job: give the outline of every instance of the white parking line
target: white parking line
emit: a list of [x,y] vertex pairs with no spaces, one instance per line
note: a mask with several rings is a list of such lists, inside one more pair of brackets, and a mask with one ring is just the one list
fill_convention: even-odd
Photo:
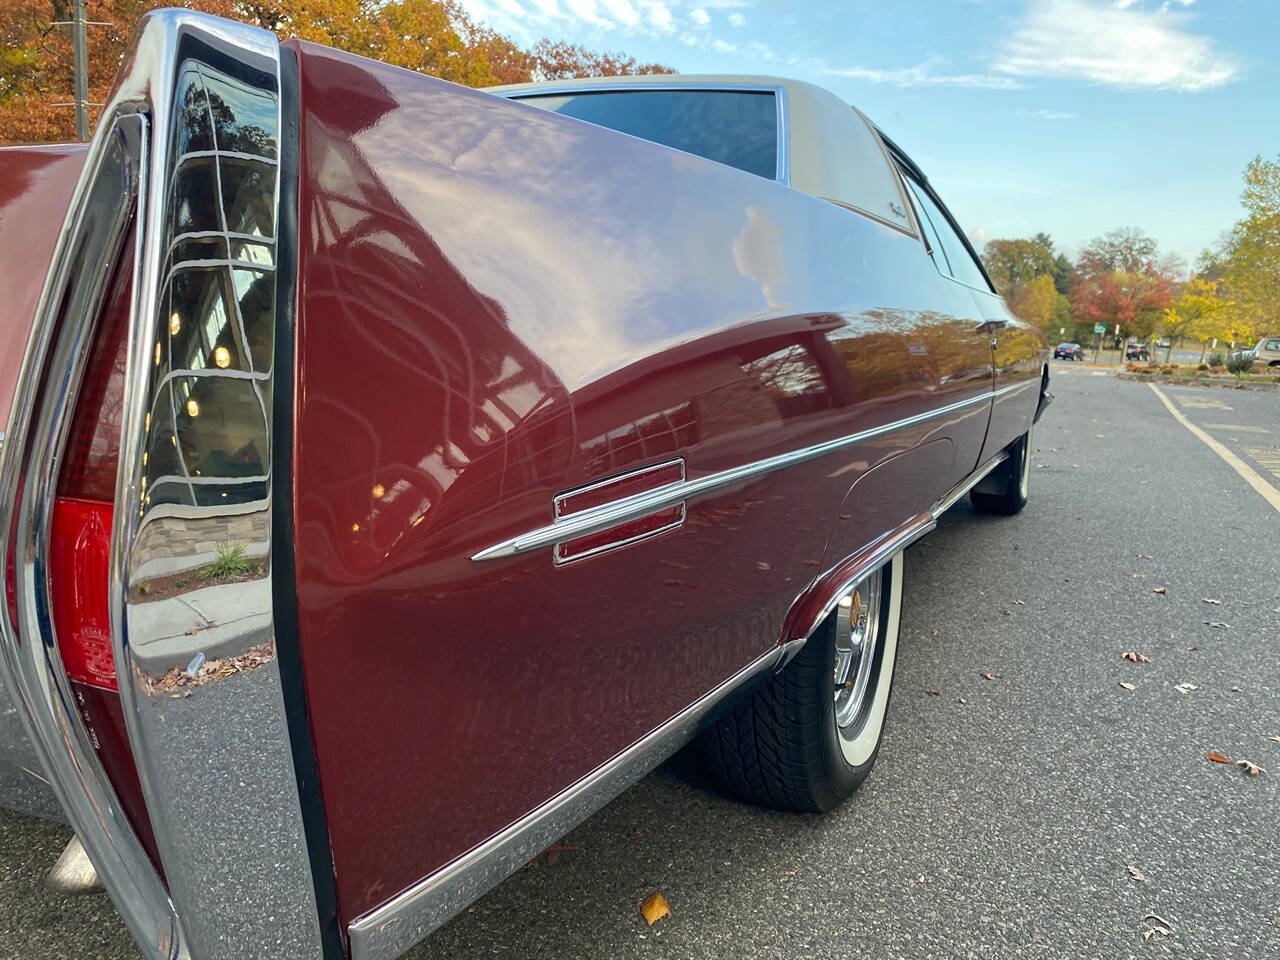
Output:
[[1153,383],[1148,382],[1149,386],[1176,420],[1185,427],[1219,456],[1278,512],[1280,512],[1280,490],[1268,482],[1232,451],[1194,424],[1180,412],[1165,394]]
[[1279,480],[1280,478],[1280,448],[1250,447],[1243,447],[1244,451]]

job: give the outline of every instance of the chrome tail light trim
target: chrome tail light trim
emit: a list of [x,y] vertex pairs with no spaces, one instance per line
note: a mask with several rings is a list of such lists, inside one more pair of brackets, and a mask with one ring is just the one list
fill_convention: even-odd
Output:
[[[0,543],[17,527],[18,623],[3,622],[3,665],[57,794],[134,937],[149,958],[226,957],[315,958],[335,951],[321,935],[275,643],[272,577],[272,412],[274,404],[275,282],[281,143],[279,44],[270,32],[188,11],[167,9],[144,17],[90,150],[39,306],[0,460],[0,501],[16,504],[11,515],[0,516]],[[126,726],[167,880],[167,891],[127,822],[80,726],[57,651],[46,586],[49,522],[58,461],[92,336],[92,317],[118,244],[136,203],[137,242],[110,573],[112,638]],[[291,391],[291,370],[280,387]]]
[[[0,614],[0,668],[50,785],[108,889],[131,934],[151,959],[189,957],[178,918],[158,875],[134,833],[80,721],[53,632],[47,586],[49,531],[59,455],[69,424],[69,404],[77,393],[93,332],[92,324],[73,320],[93,316],[104,295],[108,270],[119,252],[131,214],[139,216],[148,130],[147,118],[134,114],[102,125],[81,175],[37,310],[15,394],[0,466],[0,544],[13,544],[3,563],[13,565],[16,590],[15,621],[5,606]],[[59,316],[66,316],[65,329],[59,330]]]

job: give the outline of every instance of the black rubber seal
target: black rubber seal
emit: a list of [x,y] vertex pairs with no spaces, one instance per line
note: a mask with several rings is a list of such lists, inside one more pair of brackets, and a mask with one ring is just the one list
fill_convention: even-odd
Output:
[[300,122],[299,67],[294,49],[280,46],[281,111],[278,218],[276,244],[276,283],[274,367],[276,374],[272,402],[272,506],[271,539],[273,612],[277,659],[319,921],[324,960],[344,960],[345,944],[339,915],[335,874],[302,670],[293,532],[293,424],[298,252],[298,181],[300,165]]

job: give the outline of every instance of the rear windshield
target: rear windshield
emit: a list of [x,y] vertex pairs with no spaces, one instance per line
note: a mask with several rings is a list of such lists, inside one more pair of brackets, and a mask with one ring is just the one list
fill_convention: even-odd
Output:
[[777,112],[774,93],[766,91],[714,91],[684,90],[662,91],[624,90],[619,91],[520,97],[524,102],[716,161],[773,180],[777,174]]

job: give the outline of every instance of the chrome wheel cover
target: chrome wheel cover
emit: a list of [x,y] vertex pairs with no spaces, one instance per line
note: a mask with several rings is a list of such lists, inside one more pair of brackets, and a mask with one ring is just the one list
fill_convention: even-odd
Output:
[[857,737],[865,721],[868,692],[874,690],[871,679],[883,633],[881,629],[881,593],[883,578],[883,568],[875,571],[854,587],[850,594],[840,600],[836,609],[836,627],[833,690],[836,727],[841,738],[852,741]]

